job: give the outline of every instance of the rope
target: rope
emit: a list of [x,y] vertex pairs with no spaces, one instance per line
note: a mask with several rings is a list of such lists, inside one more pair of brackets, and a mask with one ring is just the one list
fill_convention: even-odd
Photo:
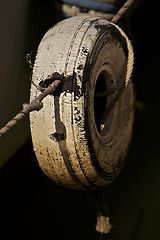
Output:
[[[128,54],[127,66],[126,71],[125,83],[122,85],[117,84],[117,86],[111,91],[115,90],[116,91],[119,87],[119,90],[115,97],[112,99],[105,111],[101,120],[103,124],[104,122],[112,108],[114,107],[116,103],[119,99],[123,92],[126,88],[128,85],[131,78],[132,72],[133,72],[134,58],[134,54],[132,45],[129,39],[122,29],[120,27],[113,23],[111,23],[112,25],[116,27],[124,38],[125,38],[127,46]],[[104,97],[104,93],[102,93],[103,95]]]
[[134,1],[135,0],[130,0],[126,1],[126,2],[120,9],[112,19],[111,22],[113,23],[117,23],[124,14],[132,4]]
[[88,191],[92,196],[95,202],[95,204],[97,208],[97,218],[96,231],[101,232],[99,233],[105,234],[109,233],[111,231],[112,225],[110,223],[109,214],[109,210],[105,197],[104,193],[102,189],[97,189],[95,190],[88,190]]
[[55,80],[53,83],[48,86],[48,88],[47,88],[31,102],[29,104],[25,104],[23,110],[19,113],[10,121],[0,130],[0,138],[2,137],[11,129],[20,121],[30,112],[35,110],[38,111],[43,107],[43,105],[42,100],[48,95],[55,92],[56,88],[58,87],[61,82],[60,80]]

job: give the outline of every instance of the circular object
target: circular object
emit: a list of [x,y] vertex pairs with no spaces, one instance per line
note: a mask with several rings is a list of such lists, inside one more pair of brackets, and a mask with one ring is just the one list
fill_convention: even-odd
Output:
[[[107,184],[117,177],[123,165],[129,144],[131,140],[133,120],[133,107],[134,99],[132,82],[130,81],[117,102],[104,119],[103,118],[105,112],[110,103],[116,95],[118,91],[109,91],[119,84],[125,84],[125,80],[127,64],[127,53],[126,41],[117,28],[105,19],[97,17],[84,17],[74,17],[60,22],[48,31],[43,38],[39,46],[33,70],[33,80],[35,84],[45,87],[56,79],[62,80],[62,84],[61,89],[57,89],[55,95],[48,95],[43,101],[44,107],[38,112],[34,112],[30,113],[30,117],[31,133],[35,152],[40,165],[46,175],[58,184],[68,187],[79,189],[84,189],[100,187]],[[32,84],[31,91],[31,100],[39,94],[39,90]]]

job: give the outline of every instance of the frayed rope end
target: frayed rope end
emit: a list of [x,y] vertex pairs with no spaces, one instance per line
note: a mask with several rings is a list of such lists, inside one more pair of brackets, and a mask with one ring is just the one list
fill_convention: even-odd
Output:
[[101,216],[97,216],[97,220],[96,231],[101,232],[99,233],[105,234],[110,233],[112,226],[110,222],[110,221],[109,217]]
[[112,225],[110,223],[109,213],[109,209],[106,201],[105,198],[103,189],[99,188],[92,190],[90,190],[90,192],[92,195],[96,205],[97,209],[97,220],[96,231],[101,233],[102,234],[106,234],[110,232],[112,227]]

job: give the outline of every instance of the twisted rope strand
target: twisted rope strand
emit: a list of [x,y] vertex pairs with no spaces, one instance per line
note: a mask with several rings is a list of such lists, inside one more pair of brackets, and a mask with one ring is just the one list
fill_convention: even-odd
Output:
[[56,80],[51,84],[31,102],[29,104],[25,104],[25,106],[23,110],[19,113],[10,121],[0,130],[0,138],[2,137],[12,128],[20,121],[30,112],[35,110],[38,111],[43,107],[43,105],[42,100],[48,95],[55,92],[56,88],[58,87],[61,82],[60,80]]
[[111,22],[113,23],[117,23],[124,14],[132,4],[134,1],[135,0],[128,0],[120,9],[112,19]]
[[[116,27],[124,38],[125,38],[127,46],[128,52],[128,56],[126,72],[125,83],[121,86],[120,87],[118,92],[114,98],[113,98],[109,104],[109,105],[106,109],[101,120],[103,124],[104,122],[112,108],[114,107],[116,103],[119,99],[123,92],[126,88],[128,85],[132,75],[134,63],[134,54],[132,45],[129,39],[125,33],[120,27],[113,23],[111,23],[112,25]],[[115,89],[116,91],[116,88]]]

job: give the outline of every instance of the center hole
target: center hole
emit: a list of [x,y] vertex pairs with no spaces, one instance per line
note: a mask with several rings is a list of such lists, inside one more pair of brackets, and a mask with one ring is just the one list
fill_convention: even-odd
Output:
[[107,105],[107,95],[102,95],[101,97],[100,93],[103,93],[107,90],[107,83],[106,74],[103,72],[101,72],[98,77],[97,80],[95,88],[94,97],[94,114],[96,126],[100,134],[104,127],[104,126],[102,122],[102,117],[106,109]]

